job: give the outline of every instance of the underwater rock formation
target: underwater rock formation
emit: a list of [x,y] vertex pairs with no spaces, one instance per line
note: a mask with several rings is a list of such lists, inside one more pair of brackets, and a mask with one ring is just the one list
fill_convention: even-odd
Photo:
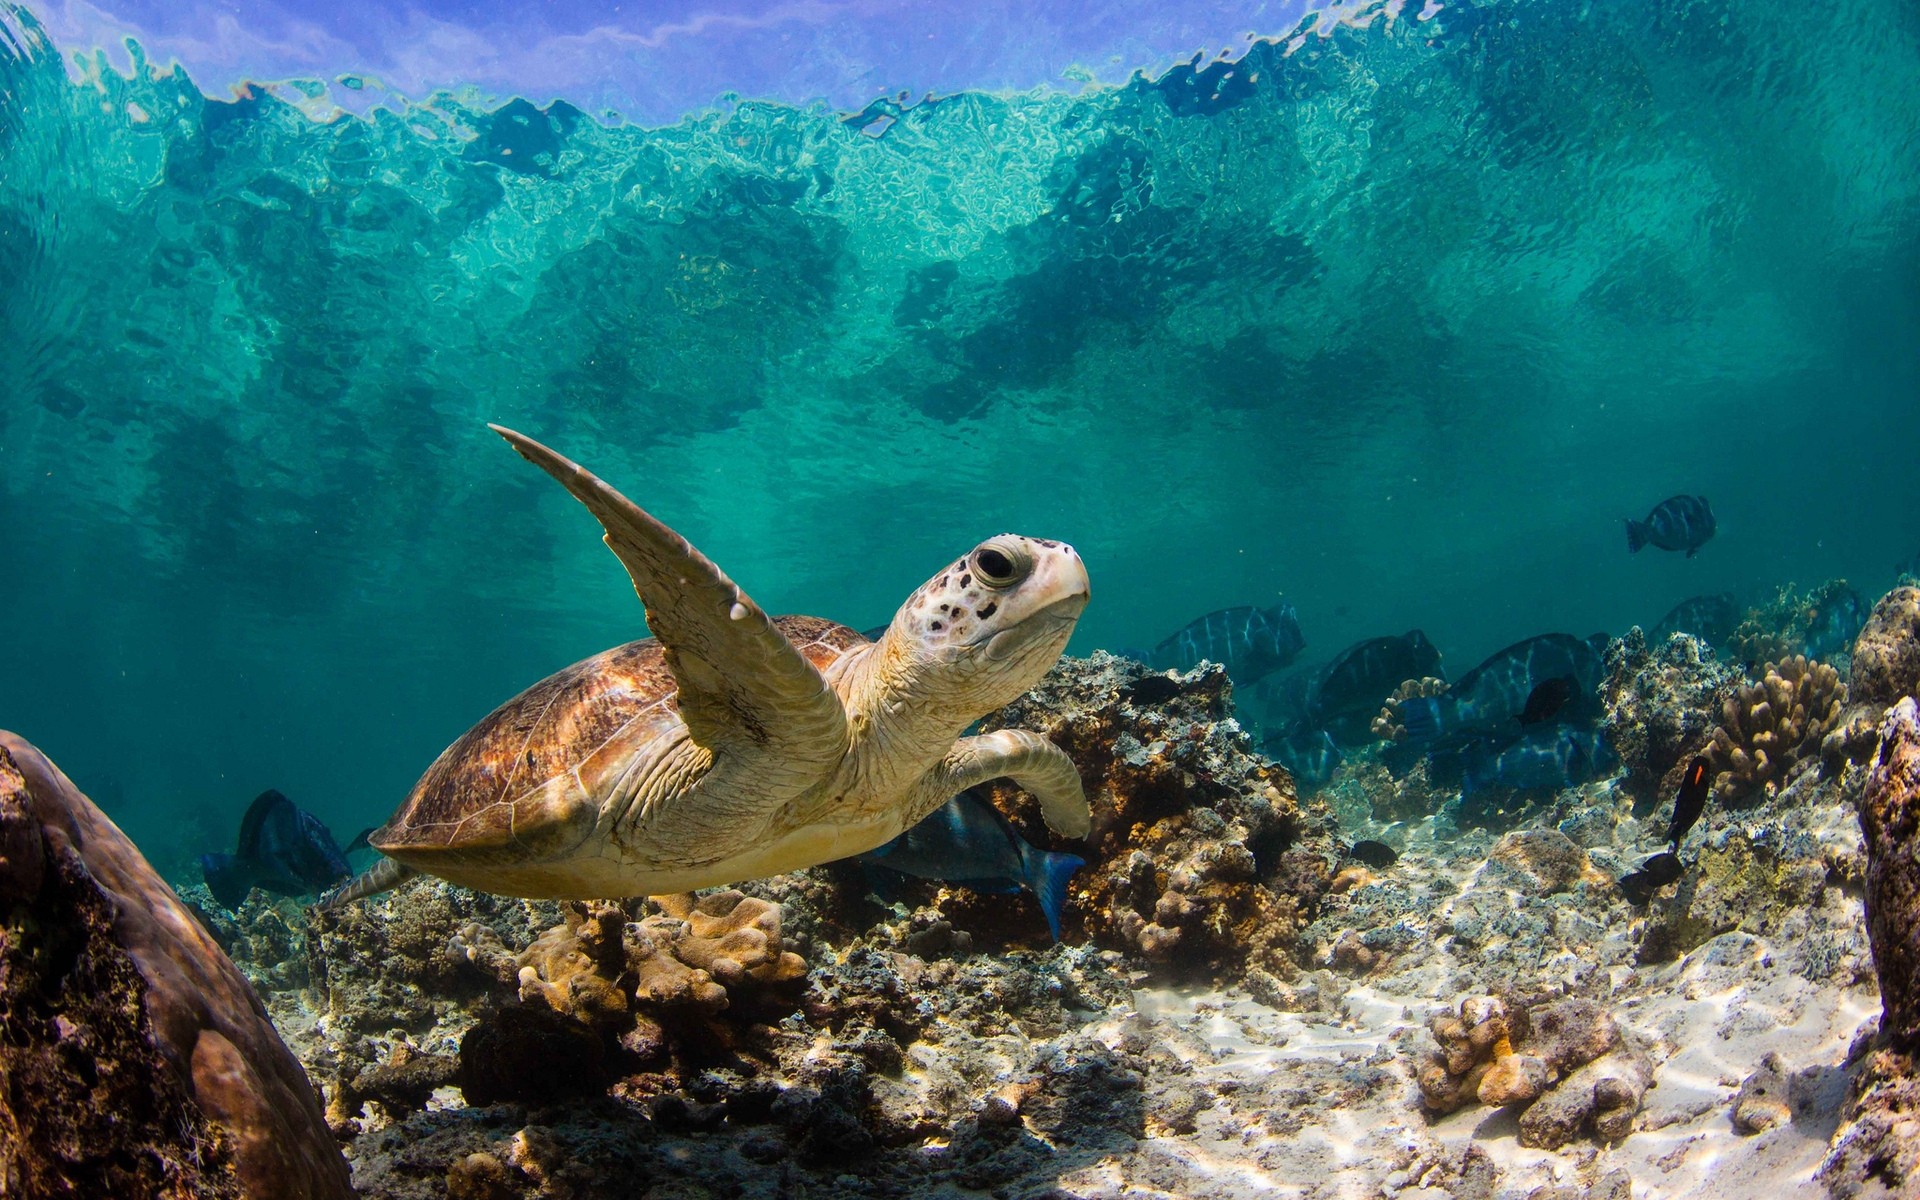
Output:
[[1240,975],[1250,966],[1290,974],[1299,929],[1330,886],[1339,853],[1332,817],[1322,808],[1302,809],[1288,773],[1257,758],[1230,715],[1231,686],[1224,670],[1210,664],[1178,676],[1156,675],[1130,660],[1098,652],[1088,659],[1062,658],[1031,693],[983,721],[984,730],[1016,726],[1037,731],[1067,752],[1081,772],[1095,817],[1085,846],[1060,844],[1031,812],[1010,814],[1022,834],[1043,847],[1074,850],[1089,861],[1071,885],[1067,936],[1089,935],[1101,946],[1137,953],[1170,972],[1187,976]]
[[1768,666],[1760,682],[1736,688],[1722,703],[1720,718],[1705,752],[1714,775],[1713,794],[1723,804],[1743,802],[1780,785],[1797,762],[1819,750],[1825,736],[1839,725],[1847,691],[1833,666],[1796,655]]
[[1568,999],[1530,1004],[1495,996],[1465,998],[1455,1013],[1439,1013],[1428,1024],[1438,1049],[1427,1051],[1415,1071],[1423,1103],[1432,1113],[1448,1113],[1475,1102],[1491,1106],[1525,1105],[1518,1117],[1522,1145],[1555,1149],[1585,1132],[1613,1142],[1629,1133],[1651,1079],[1651,1063],[1607,1012],[1587,1000]]
[[1849,703],[1868,706],[1879,712],[1908,696],[1920,695],[1920,587],[1907,586],[1893,589],[1878,601],[1854,646],[1848,684]]
[[1920,708],[1910,696],[1889,710],[1881,732],[1880,747],[1858,812],[1867,847],[1866,890],[1867,926],[1883,1002],[1882,1035],[1897,1049],[1906,1052],[1920,1051]]
[[1876,756],[1858,814],[1867,845],[1866,898],[1867,925],[1883,1006],[1878,1038],[1856,1046],[1857,1074],[1853,1081],[1845,1122],[1821,1171],[1832,1195],[1920,1194],[1920,707],[1910,695],[1887,711]]
[[1656,645],[1636,626],[1607,649],[1608,676],[1602,690],[1606,714],[1602,728],[1625,768],[1621,786],[1642,806],[1670,799],[1685,761],[1709,735],[1739,675],[1717,661],[1706,644],[1688,634],[1672,634]]
[[252,1197],[258,1200],[347,1200],[352,1194],[345,1162],[326,1127],[319,1101],[300,1064],[281,1041],[246,980],[130,841],[44,755],[16,736],[0,732],[0,894],[11,913],[0,935],[0,1074],[8,1083],[0,1109],[0,1143],[6,1147],[0,1194],[21,1195]]

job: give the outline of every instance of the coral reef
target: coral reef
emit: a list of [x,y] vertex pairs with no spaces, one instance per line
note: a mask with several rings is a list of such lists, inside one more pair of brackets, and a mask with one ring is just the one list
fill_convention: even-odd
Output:
[[[1328,1178],[1367,1194],[1579,1197],[1723,1193],[1793,1137],[1803,1181],[1816,1167],[1853,1077],[1865,1098],[1830,1178],[1894,1177],[1911,1108],[1890,1049],[1842,1065],[1872,980],[1859,894],[1867,878],[1852,803],[1865,772],[1790,771],[1735,814],[1711,805],[1676,880],[1634,905],[1614,882],[1664,841],[1665,823],[1607,782],[1566,790],[1528,809],[1505,835],[1454,825],[1421,768],[1394,780],[1384,745],[1349,759],[1317,805],[1294,800],[1286,776],[1248,753],[1218,670],[1158,675],[1099,656],[1065,664],[1009,717],[1054,736],[1084,768],[1097,822],[1068,908],[1065,943],[1053,945],[1029,899],[916,880],[875,900],[857,866],[835,865],[700,896],[560,906],[475,895],[431,879],[303,928],[300,913],[253,902],[221,921],[299,1052],[322,1081],[367,1200],[800,1194],[842,1200],[883,1195],[1256,1195],[1264,1178]],[[1703,742],[1734,678],[1684,638],[1638,651],[1646,679],[1616,667],[1616,716],[1669,722],[1646,746]],[[1058,846],[1015,792],[993,799],[1035,843]],[[1779,1080],[1790,1090],[1788,1126],[1755,1138]],[[1386,839],[1400,854],[1357,864],[1342,849],[1355,838]],[[1423,1015],[1439,1004],[1447,1018],[1426,1054]],[[1379,826],[1379,805],[1407,807],[1406,824]]]
[[37,750],[16,736],[0,732],[0,894],[9,912],[0,936],[0,1074],[8,1083],[0,1104],[1,1192],[10,1195],[270,1197],[294,1200],[344,1200],[352,1195],[346,1165],[325,1124],[317,1096],[302,1069],[266,1018],[245,978],[122,833]]
[[1437,1014],[1428,1024],[1437,1048],[1426,1052],[1416,1072],[1423,1104],[1434,1113],[1448,1113],[1476,1101],[1491,1106],[1523,1105],[1519,1117],[1520,1141],[1525,1145],[1555,1149],[1586,1131],[1605,1141],[1617,1141],[1629,1132],[1651,1079],[1652,1065],[1607,1012],[1584,1000],[1568,999],[1531,1004],[1496,996],[1465,998],[1456,1012]]
[[[1247,738],[1229,717],[1231,687],[1223,669],[1209,665],[1165,679],[1174,689],[1141,690],[1151,673],[1132,661],[1098,652],[1089,659],[1063,658],[1031,693],[983,722],[985,729],[1015,726],[1039,731],[1068,753],[1080,769],[1094,812],[1094,826],[1081,853],[1089,864],[1073,881],[1067,936],[1085,934],[1104,946],[1136,953],[1176,974],[1224,976],[1242,974],[1248,966],[1287,974],[1293,968],[1292,948],[1300,928],[1330,885],[1339,850],[1330,813],[1301,807],[1288,774],[1250,754]],[[1028,840],[1059,849],[1032,812],[1009,812]]]
[[1721,803],[1736,803],[1777,788],[1797,762],[1819,750],[1826,735],[1839,725],[1847,691],[1834,667],[1796,655],[1768,666],[1760,682],[1736,688],[1722,703],[1719,725],[1714,728],[1706,752],[1714,776],[1713,793]]
[[1718,662],[1703,641],[1678,632],[1655,646],[1637,626],[1608,647],[1607,658],[1608,675],[1601,690],[1606,712],[1602,728],[1625,768],[1620,786],[1641,806],[1650,806],[1671,798],[1683,765],[1707,737],[1738,681],[1738,674]]

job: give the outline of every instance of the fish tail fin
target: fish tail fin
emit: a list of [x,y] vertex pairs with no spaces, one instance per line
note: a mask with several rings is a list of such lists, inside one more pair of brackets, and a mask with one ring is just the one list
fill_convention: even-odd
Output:
[[1430,697],[1411,697],[1401,702],[1400,717],[1408,741],[1418,744],[1433,741],[1442,734],[1444,721],[1442,700],[1446,697],[1434,696]]
[[244,903],[252,888],[251,875],[234,855],[222,853],[201,854],[199,862],[208,888],[218,904],[230,910],[236,910]]
[[324,911],[333,911],[353,901],[392,889],[418,873],[415,869],[407,866],[394,859],[383,857],[366,871],[322,895],[314,907]]
[[1061,920],[1067,897],[1067,888],[1072,875],[1085,865],[1085,860],[1072,854],[1036,850],[1024,854],[1028,887],[1033,891],[1039,902],[1055,943],[1060,940]]
[[1629,519],[1625,519],[1627,546],[1629,553],[1636,553],[1647,543],[1647,528],[1645,523]]

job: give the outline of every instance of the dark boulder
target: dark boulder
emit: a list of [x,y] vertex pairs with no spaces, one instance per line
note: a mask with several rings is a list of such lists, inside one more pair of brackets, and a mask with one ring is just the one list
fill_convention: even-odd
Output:
[[33,746],[0,731],[0,1064],[0,1143],[8,1147],[0,1193],[9,1196],[230,1197],[263,1200],[350,1200],[347,1165],[326,1125],[318,1097],[300,1065],[278,1036],[248,982],[124,834]]

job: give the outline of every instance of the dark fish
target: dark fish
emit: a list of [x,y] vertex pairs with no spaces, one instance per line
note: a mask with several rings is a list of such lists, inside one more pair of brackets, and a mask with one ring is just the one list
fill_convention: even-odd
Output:
[[1707,759],[1697,755],[1689,763],[1677,794],[1669,831],[1669,841],[1675,852],[1703,813],[1709,796],[1711,785]]
[[1470,794],[1491,787],[1561,790],[1601,777],[1618,767],[1620,760],[1601,732],[1561,725],[1534,726],[1518,738],[1495,751],[1489,746],[1467,760],[1461,784],[1462,794]]
[[1271,759],[1287,769],[1299,784],[1316,787],[1326,784],[1342,761],[1341,752],[1330,736],[1322,729],[1271,736],[1262,743],[1262,748]]
[[1420,629],[1413,629],[1402,635],[1371,638],[1354,644],[1314,672],[1306,682],[1300,724],[1306,728],[1325,730],[1344,743],[1362,744],[1373,740],[1369,726],[1388,696],[1406,680],[1439,675],[1440,654]]
[[1676,853],[1660,852],[1646,859],[1639,868],[1618,880],[1618,886],[1634,905],[1645,905],[1656,890],[1681,878],[1685,869]]
[[1648,544],[1667,550],[1684,550],[1690,559],[1716,533],[1717,524],[1707,500],[1703,496],[1679,495],[1663,501],[1652,510],[1644,521],[1625,520],[1629,553],[1635,553]]
[[237,909],[255,887],[279,895],[295,896],[319,892],[347,878],[352,870],[327,827],[316,817],[298,808],[278,790],[268,790],[257,796],[242,821],[236,854],[210,853],[199,857],[205,880],[215,899],[226,908]]
[[878,642],[890,626],[890,622],[869,629],[862,632],[862,636],[871,642]]
[[1138,705],[1158,704],[1178,696],[1182,690],[1180,683],[1166,674],[1148,674],[1134,681],[1122,690],[1129,702]]
[[1393,848],[1382,842],[1375,840],[1362,840],[1353,844],[1347,851],[1347,857],[1377,869],[1384,869],[1393,865],[1397,860],[1398,854]]
[[1306,644],[1292,604],[1284,602],[1267,609],[1241,606],[1210,612],[1156,645],[1149,661],[1156,669],[1188,671],[1204,659],[1222,664],[1235,683],[1245,686],[1292,663]]
[[1022,839],[998,810],[972,789],[957,795],[914,827],[880,847],[854,857],[855,861],[884,867],[905,874],[992,892],[1013,892],[1024,886],[1037,897],[1053,936],[1058,941],[1067,885],[1073,873],[1086,864],[1079,856],[1040,850]]
[[1653,629],[1652,640],[1663,644],[1673,633],[1686,633],[1714,646],[1722,645],[1732,633],[1738,622],[1738,609],[1731,595],[1725,593],[1691,597],[1674,606]]
[[1850,652],[1867,620],[1867,606],[1859,593],[1849,587],[1841,586],[1822,598],[1813,610],[1803,651],[1808,657],[1823,660]]
[[1545,634],[1503,648],[1470,671],[1439,696],[1409,698],[1400,704],[1400,717],[1409,741],[1420,744],[1475,730],[1503,730],[1523,714],[1535,690],[1548,680],[1570,676],[1575,688],[1556,715],[1566,724],[1599,716],[1598,689],[1605,676],[1604,635],[1582,640],[1567,634]]
[[1571,674],[1546,679],[1535,686],[1517,717],[1518,722],[1525,727],[1545,723],[1552,720],[1564,709],[1575,694],[1578,685]]

